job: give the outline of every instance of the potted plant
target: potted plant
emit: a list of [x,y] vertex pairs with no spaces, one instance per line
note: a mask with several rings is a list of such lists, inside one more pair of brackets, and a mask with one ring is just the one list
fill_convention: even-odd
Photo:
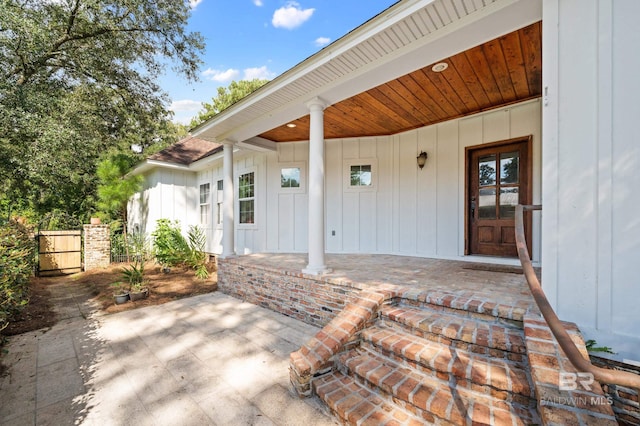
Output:
[[126,288],[125,284],[121,282],[117,282],[110,285],[114,287],[114,294],[113,292],[115,304],[122,304],[127,302],[130,298],[129,292]]
[[131,301],[135,301],[147,298],[149,293],[148,287],[144,281],[142,282],[137,282],[131,285],[129,296]]
[[144,276],[145,272],[145,264],[147,256],[146,240],[143,234],[134,234],[132,237],[134,252],[134,263],[122,269],[122,274],[124,279],[130,286],[129,293],[130,300],[134,301],[143,299],[148,296],[148,290]]

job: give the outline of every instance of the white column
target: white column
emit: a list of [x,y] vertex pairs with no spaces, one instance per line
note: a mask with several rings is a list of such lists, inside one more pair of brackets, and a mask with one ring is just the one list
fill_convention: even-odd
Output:
[[229,142],[224,142],[223,151],[223,172],[224,176],[223,181],[223,251],[221,257],[224,258],[235,255],[234,222],[234,210],[235,206],[234,197],[233,153],[234,144]]
[[307,103],[310,113],[309,172],[309,198],[308,221],[308,265],[302,272],[308,274],[319,275],[330,271],[325,264],[325,226],[324,219],[325,213],[324,200],[325,196],[324,189],[324,149],[323,110],[325,106],[321,99],[315,98]]

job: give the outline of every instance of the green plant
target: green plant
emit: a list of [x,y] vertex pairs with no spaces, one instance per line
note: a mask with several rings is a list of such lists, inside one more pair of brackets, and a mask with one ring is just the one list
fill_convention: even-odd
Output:
[[148,241],[146,237],[143,233],[135,233],[130,236],[130,242],[132,250],[133,263],[130,265],[122,269],[122,273],[123,279],[130,285],[130,290],[139,291],[145,286],[145,281],[144,277],[145,271],[145,265],[149,255],[148,245]]
[[35,264],[35,241],[29,228],[13,220],[0,227],[0,331],[4,329],[8,324],[10,317],[18,312],[28,303],[29,297],[28,286],[29,278],[32,276]]
[[203,230],[199,227],[195,226],[191,226],[188,231],[189,249],[189,256],[187,262],[190,267],[195,270],[196,277],[200,279],[206,279],[209,275],[206,265],[207,261],[207,256],[205,252],[206,236]]
[[155,231],[151,234],[153,238],[153,252],[158,262],[164,266],[174,266],[183,263],[189,250],[189,245],[181,233],[178,221],[171,221],[167,219],[158,219]]
[[181,233],[178,221],[172,221],[165,219],[158,220],[156,230],[151,234],[154,238],[154,253],[157,261],[164,266],[170,266],[183,265],[194,269],[196,277],[200,279],[206,279],[209,275],[206,268],[207,258],[205,251],[206,240],[206,236],[203,230],[196,226],[190,226],[186,239]]
[[123,268],[122,273],[123,278],[130,286],[133,289],[141,286],[144,280],[144,264],[139,262],[136,260],[133,264]]
[[127,289],[126,291],[127,286],[125,283],[121,282],[116,282],[109,285],[114,288],[114,295],[118,295],[127,294]]
[[588,339],[585,343],[586,348],[588,352],[599,352],[606,353],[615,354],[615,352],[613,352],[612,348],[604,346],[597,346],[597,342],[592,339]]

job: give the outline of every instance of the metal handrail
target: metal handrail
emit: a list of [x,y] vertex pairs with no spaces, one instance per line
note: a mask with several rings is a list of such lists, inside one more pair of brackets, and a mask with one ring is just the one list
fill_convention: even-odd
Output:
[[579,372],[591,373],[598,382],[625,386],[631,388],[640,389],[640,375],[618,370],[611,370],[593,366],[589,360],[585,359],[572,340],[551,306],[544,293],[532,265],[526,242],[524,227],[524,211],[542,210],[542,205],[517,205],[515,213],[515,235],[518,254],[528,286],[539,309],[557,341],[571,363]]

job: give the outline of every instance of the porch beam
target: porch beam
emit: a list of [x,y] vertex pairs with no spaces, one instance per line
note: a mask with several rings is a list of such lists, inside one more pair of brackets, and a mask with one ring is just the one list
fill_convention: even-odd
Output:
[[233,159],[233,154],[234,144],[229,141],[224,141],[223,144],[223,229],[223,251],[221,257],[226,258],[235,255],[234,220],[235,215],[234,188]]
[[310,112],[309,153],[309,198],[308,221],[308,266],[301,271],[307,274],[320,275],[331,271],[325,266],[325,213],[324,166],[325,162],[324,149],[324,115],[323,111],[326,105],[320,98],[316,97],[306,104]]

